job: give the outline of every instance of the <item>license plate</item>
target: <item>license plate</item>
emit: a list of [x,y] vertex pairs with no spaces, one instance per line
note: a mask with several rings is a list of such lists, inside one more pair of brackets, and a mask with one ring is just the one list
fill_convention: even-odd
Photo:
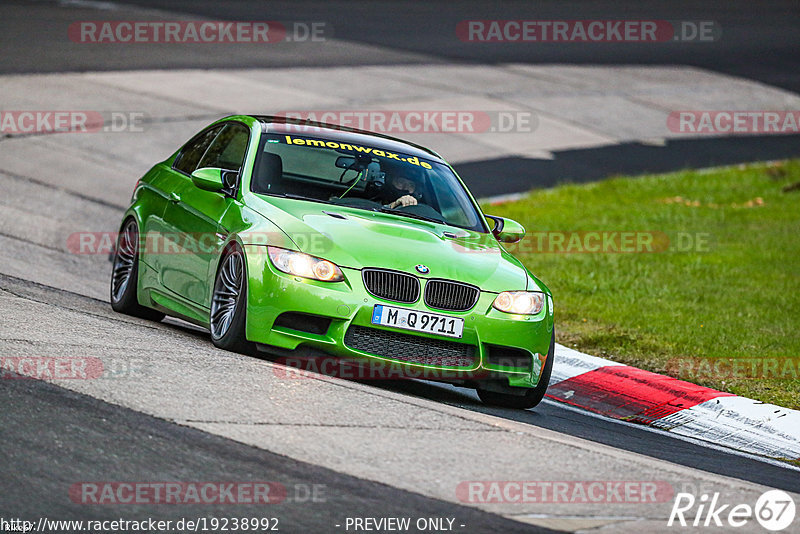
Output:
[[464,320],[461,318],[382,305],[374,305],[371,324],[386,326],[458,338],[462,338]]

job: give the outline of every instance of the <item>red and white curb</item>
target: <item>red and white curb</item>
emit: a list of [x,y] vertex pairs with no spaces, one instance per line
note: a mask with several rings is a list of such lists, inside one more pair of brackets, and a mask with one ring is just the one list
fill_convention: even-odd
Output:
[[547,397],[612,418],[659,428],[678,435],[748,453],[775,459],[800,460],[800,411],[785,408],[726,393],[579,352],[561,345],[556,345],[555,359]]

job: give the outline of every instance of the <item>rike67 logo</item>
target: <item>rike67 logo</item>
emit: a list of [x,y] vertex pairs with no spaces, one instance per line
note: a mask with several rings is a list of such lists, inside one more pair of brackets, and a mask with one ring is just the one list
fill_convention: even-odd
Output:
[[754,507],[749,504],[720,503],[720,495],[717,491],[712,495],[704,494],[697,498],[692,494],[681,492],[676,495],[672,510],[667,525],[683,527],[742,527],[754,519],[765,529],[776,532],[784,530],[792,524],[795,517],[796,509],[794,501],[790,495],[780,490],[769,490],[761,495],[757,500]]

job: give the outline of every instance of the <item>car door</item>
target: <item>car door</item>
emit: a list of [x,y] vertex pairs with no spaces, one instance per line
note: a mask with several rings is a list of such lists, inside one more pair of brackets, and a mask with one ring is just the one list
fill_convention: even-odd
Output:
[[163,209],[158,213],[158,217],[149,217],[152,221],[146,228],[148,239],[148,246],[142,250],[143,260],[155,270],[158,274],[160,286],[164,287],[165,272],[170,277],[169,273],[172,250],[177,242],[177,229],[168,225],[165,219],[167,206],[179,198],[179,191],[221,129],[223,125],[218,125],[203,130],[186,143],[173,162],[172,166],[159,171],[153,180],[152,185],[165,200]]
[[227,122],[218,131],[199,159],[194,152],[188,160],[177,162],[176,174],[180,177],[171,193],[171,201],[167,207],[164,218],[167,225],[172,229],[177,242],[173,252],[165,255],[165,268],[162,275],[163,285],[192,303],[205,308],[210,308],[210,297],[216,263],[229,231],[220,224],[226,211],[235,200],[231,196],[232,191],[213,192],[200,189],[191,181],[191,173],[198,168],[220,168],[236,173],[238,181],[249,140],[250,131],[248,127],[238,122]]

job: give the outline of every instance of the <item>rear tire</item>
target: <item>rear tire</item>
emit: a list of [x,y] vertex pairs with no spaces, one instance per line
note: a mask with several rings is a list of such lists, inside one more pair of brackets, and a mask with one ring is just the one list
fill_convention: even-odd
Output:
[[137,221],[132,217],[125,220],[120,231],[114,253],[110,289],[110,300],[112,308],[117,312],[150,320],[161,321],[166,315],[153,309],[142,306],[138,301],[137,291],[138,285],[139,250],[139,235]]
[[538,405],[544,397],[549,384],[553,366],[555,342],[555,330],[553,330],[548,355],[538,383],[534,388],[529,388],[524,395],[516,395],[496,392],[478,388],[477,393],[482,402],[489,405],[515,409],[529,409]]
[[247,286],[244,254],[239,246],[234,244],[229,247],[224,253],[217,272],[213,289],[209,322],[212,341],[215,346],[225,350],[247,354],[253,354],[255,350],[255,345],[246,339]]

